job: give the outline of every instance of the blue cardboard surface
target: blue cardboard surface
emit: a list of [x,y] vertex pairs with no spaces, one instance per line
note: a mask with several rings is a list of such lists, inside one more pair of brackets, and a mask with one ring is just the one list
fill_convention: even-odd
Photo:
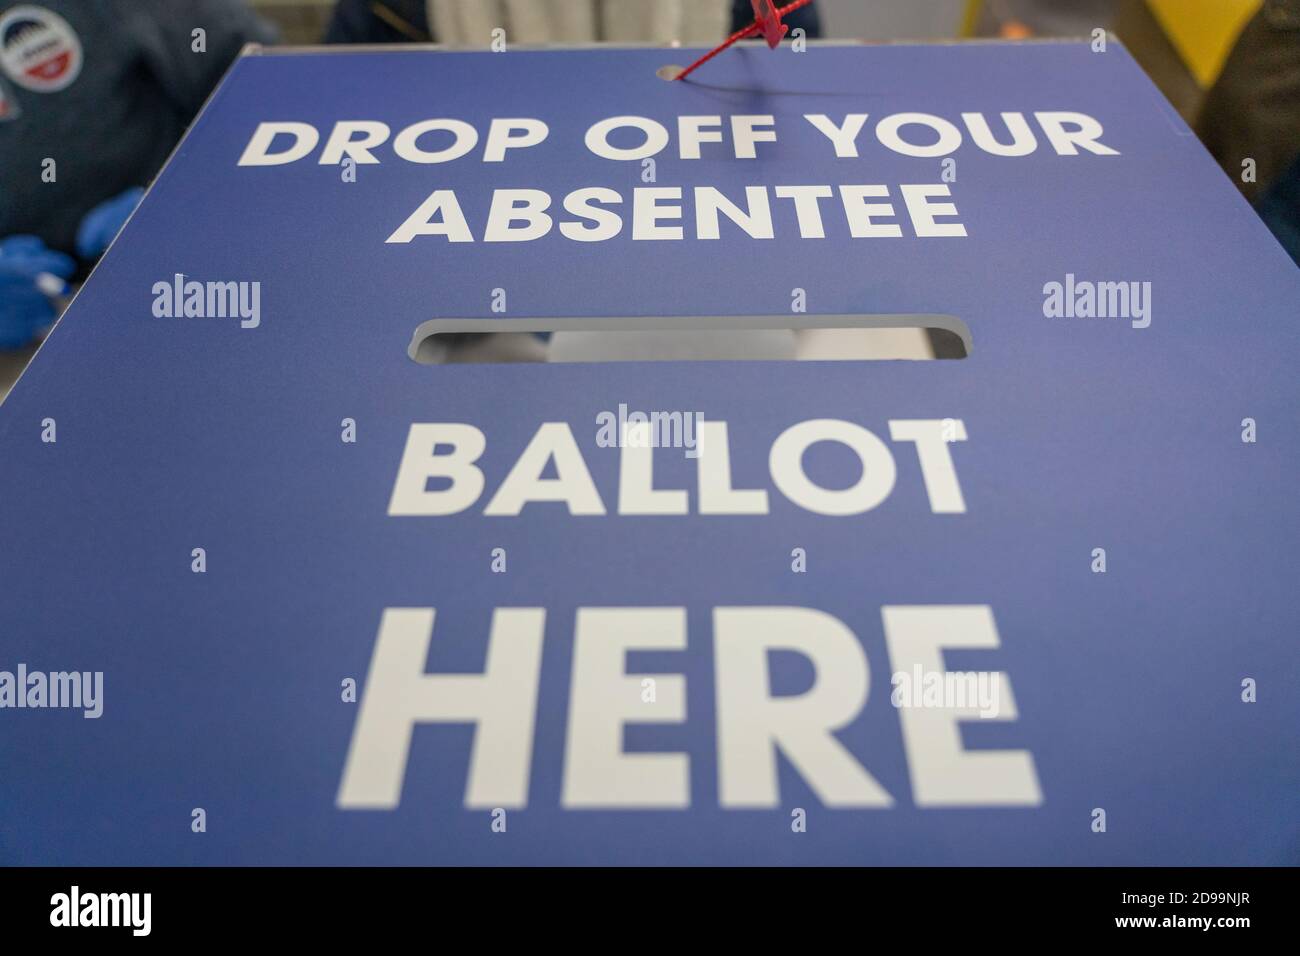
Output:
[[[693,83],[664,83],[654,69],[691,51],[261,53],[240,59],[107,256],[0,409],[0,670],[103,671],[103,716],[52,709],[0,710],[0,862],[11,864],[363,863],[1294,864],[1300,857],[1296,624],[1298,271],[1125,51],[1055,44],[814,48],[804,55],[748,48],[716,59]],[[966,237],[903,237],[855,240],[829,198],[823,239],[801,239],[792,203],[773,199],[774,240],[753,240],[724,218],[720,240],[696,239],[688,206],[683,240],[575,242],[554,231],[532,242],[481,242],[494,188],[541,188],[554,198],[594,185],[621,192],[625,218],[643,166],[599,158],[582,146],[589,126],[612,115],[652,117],[673,134],[657,161],[656,186],[715,186],[737,202],[752,184],[885,184],[940,183],[942,159],[897,155],[871,138],[876,118],[908,110],[947,117],[1051,110],[1095,116],[1114,155],[1058,155],[1042,141],[1030,156],[996,157],[963,142],[951,191]],[[405,355],[413,329],[430,318],[773,315],[788,311],[792,288],[806,289],[810,314],[940,313],[969,326],[973,349],[963,361],[419,366]],[[494,608],[546,609],[526,805],[507,808],[507,832],[493,832],[491,807],[465,807],[474,726],[467,722],[417,725],[395,809],[340,808],[338,794],[385,608],[437,608],[428,672],[482,672]],[[856,636],[871,670],[865,703],[834,736],[890,797],[889,807],[830,806],[786,754],[777,759],[779,800],[767,808],[725,807],[720,788],[716,607],[806,607],[834,616]],[[965,748],[1028,751],[1042,795],[1033,806],[921,806],[891,683],[882,607],[971,604],[991,608],[1000,646],[944,654],[951,669],[1003,671],[1015,690],[1016,720],[961,725]],[[686,754],[690,805],[674,809],[564,807],[577,609],[594,607],[684,607],[686,648],[629,653],[627,673],[683,676],[684,720],[624,728],[627,752]],[[619,450],[596,446],[596,415],[619,408],[694,411],[728,424],[734,487],[768,490],[768,514],[698,514],[694,460],[668,448],[655,452],[655,486],[691,492],[688,516],[618,514]],[[768,452],[787,427],[818,418],[855,422],[888,444],[898,472],[891,494],[866,513],[831,517],[799,507],[773,485]],[[482,134],[474,152],[442,165],[401,162],[386,143],[348,184],[335,164],[237,165],[259,122],[299,121],[327,132],[339,120],[374,119],[396,131],[429,117],[459,117]],[[388,506],[412,422],[470,423],[485,435],[483,496],[463,512],[437,517],[391,516]],[[518,516],[485,516],[484,507],[543,422],[568,422],[607,513],[573,516],[561,502],[529,502]],[[261,323],[156,317],[154,285],[179,273],[201,280],[260,281]],[[1044,317],[1044,284],[1079,279],[1151,282],[1152,322]],[[891,419],[960,420],[968,437],[950,447],[966,511],[934,513],[913,446],[889,440]],[[772,114],[778,136],[749,161],[707,142],[698,161],[678,157],[677,116]],[[477,241],[384,242],[434,189],[454,189]],[[480,161],[492,117],[538,117],[550,127],[546,142]],[[840,158],[804,114],[870,113],[858,159]],[[831,489],[855,483],[859,464],[843,447],[819,443],[805,457],[807,473]],[[824,680],[798,653],[770,656],[770,692],[795,696]],[[491,312],[492,289],[508,290],[509,312]],[[359,682],[359,703],[339,699],[345,677]],[[507,551],[508,573],[491,572],[492,549]],[[357,442],[340,442],[341,419],[357,422]],[[1243,679],[1258,681],[1258,702],[1242,702]],[[806,550],[808,571],[792,573],[793,548]],[[191,572],[193,548],[205,549],[207,572]],[[806,833],[791,832],[793,809],[807,811]],[[206,833],[191,831],[192,809],[206,810]],[[1106,573],[1089,568],[1096,547],[1107,551]],[[1258,441],[1242,443],[1246,417],[1258,422]]]

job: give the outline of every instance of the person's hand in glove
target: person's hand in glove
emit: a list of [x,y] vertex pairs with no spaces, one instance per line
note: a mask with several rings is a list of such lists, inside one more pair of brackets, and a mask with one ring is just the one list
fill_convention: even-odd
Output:
[[76,239],[76,253],[84,260],[93,261],[99,258],[106,250],[137,206],[144,194],[144,189],[133,187],[93,208],[82,220],[78,228]]
[[0,349],[17,349],[29,344],[42,329],[52,324],[57,316],[55,297],[67,293],[66,280],[75,272],[75,263],[70,257],[49,249],[37,236],[19,235],[0,240]]

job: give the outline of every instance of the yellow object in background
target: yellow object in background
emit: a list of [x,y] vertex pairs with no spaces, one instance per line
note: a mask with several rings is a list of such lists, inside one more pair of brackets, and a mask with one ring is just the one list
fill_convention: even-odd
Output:
[[1147,0],[1149,7],[1192,74],[1203,88],[1211,86],[1222,69],[1229,52],[1245,24],[1261,6],[1262,0]]

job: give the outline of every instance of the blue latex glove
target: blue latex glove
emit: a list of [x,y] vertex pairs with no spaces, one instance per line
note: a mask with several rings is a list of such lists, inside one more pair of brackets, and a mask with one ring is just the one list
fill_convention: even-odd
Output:
[[21,348],[32,341],[39,330],[51,324],[56,317],[56,308],[52,297],[67,292],[65,280],[73,274],[76,264],[70,257],[50,249],[36,236],[18,235],[0,241],[0,349]]
[[93,208],[83,219],[79,226],[76,238],[76,252],[83,259],[92,261],[99,258],[106,250],[139,203],[145,191],[138,187],[133,187]]

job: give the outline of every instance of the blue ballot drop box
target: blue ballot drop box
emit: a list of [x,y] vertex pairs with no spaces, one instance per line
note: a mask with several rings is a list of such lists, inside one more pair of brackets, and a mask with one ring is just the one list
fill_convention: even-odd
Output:
[[[237,62],[0,411],[0,861],[9,864],[1281,864],[1298,862],[1296,583],[1300,274],[1123,47],[1055,43],[738,48],[682,83],[655,74],[695,51],[646,49],[487,52],[250,50]],[[512,332],[546,352],[546,335],[898,328],[940,328],[962,340],[956,360],[558,361],[423,363],[418,346]]]

